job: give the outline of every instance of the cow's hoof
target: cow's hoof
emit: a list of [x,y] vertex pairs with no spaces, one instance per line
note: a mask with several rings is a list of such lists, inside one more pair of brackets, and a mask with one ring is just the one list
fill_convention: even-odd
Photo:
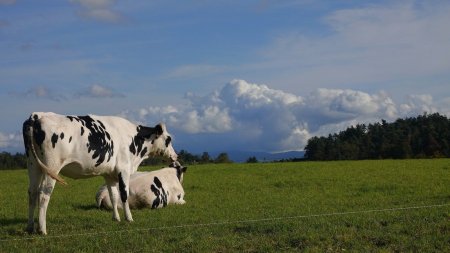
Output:
[[129,222],[134,222],[134,221],[131,217],[130,219],[126,219],[128,223]]
[[24,230],[29,234],[33,234],[34,232],[34,227],[32,224],[30,227],[30,225]]

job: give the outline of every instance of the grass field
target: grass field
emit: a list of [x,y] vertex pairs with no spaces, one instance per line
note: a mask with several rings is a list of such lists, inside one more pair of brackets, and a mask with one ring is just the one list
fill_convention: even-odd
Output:
[[[399,160],[289,163],[201,165],[189,167],[184,182],[187,204],[183,206],[171,206],[158,210],[133,210],[134,223],[112,222],[110,212],[96,209],[94,196],[103,179],[98,177],[87,180],[67,180],[70,186],[57,185],[49,205],[47,216],[48,236],[30,235],[24,232],[27,220],[27,174],[25,170],[15,171],[0,171],[0,252],[96,252],[100,251],[115,252],[277,252],[284,251],[335,252],[351,251],[366,252],[450,252],[450,159],[432,160]],[[421,207],[439,205],[425,208],[395,209],[405,207]],[[146,167],[140,170],[155,169]]]

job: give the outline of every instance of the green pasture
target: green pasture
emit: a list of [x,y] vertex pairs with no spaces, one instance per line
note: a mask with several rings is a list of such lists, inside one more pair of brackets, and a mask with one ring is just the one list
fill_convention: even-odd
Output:
[[[324,252],[450,252],[450,159],[429,160],[394,160],[245,164],[217,164],[189,166],[184,183],[186,205],[172,206],[157,210],[133,210],[134,223],[113,222],[111,212],[97,209],[95,205],[95,193],[104,180],[99,177],[86,180],[67,180],[68,186],[57,185],[52,197],[47,214],[47,236],[31,235],[24,232],[27,221],[27,194],[28,180],[26,170],[0,171],[0,252],[291,252],[295,251]],[[145,167],[140,170],[153,170],[158,168]]]

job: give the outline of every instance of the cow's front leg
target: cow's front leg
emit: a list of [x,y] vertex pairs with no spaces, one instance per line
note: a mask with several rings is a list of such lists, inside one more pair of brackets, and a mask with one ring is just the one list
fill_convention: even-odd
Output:
[[131,212],[129,206],[128,198],[129,194],[129,185],[130,177],[129,173],[125,172],[122,172],[118,174],[119,180],[119,189],[120,195],[123,205],[126,220],[130,222],[134,221],[133,220]]
[[107,181],[107,187],[111,202],[112,206],[113,214],[113,220],[118,221],[120,221],[120,217],[118,211],[118,194],[117,187],[115,182]]
[[46,213],[52,192],[54,188],[56,181],[56,180],[47,175],[44,175],[44,179],[41,184],[40,188],[38,201],[39,205],[39,232],[44,235],[48,234],[47,233],[46,226]]

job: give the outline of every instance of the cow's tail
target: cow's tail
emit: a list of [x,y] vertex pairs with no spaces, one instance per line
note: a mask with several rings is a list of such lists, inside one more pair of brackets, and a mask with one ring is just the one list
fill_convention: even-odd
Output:
[[112,205],[109,197],[109,193],[106,185],[104,185],[100,187],[96,195],[96,200],[97,206],[98,208],[102,208],[111,209],[112,207]]
[[34,133],[33,126],[29,124],[27,131],[28,137],[29,135],[28,142],[29,140],[28,146],[30,150],[31,148],[31,152],[38,164],[38,165],[43,172],[47,174],[52,178],[63,185],[67,185],[67,183],[57,174],[42,162],[37,154],[35,149],[33,131]]

